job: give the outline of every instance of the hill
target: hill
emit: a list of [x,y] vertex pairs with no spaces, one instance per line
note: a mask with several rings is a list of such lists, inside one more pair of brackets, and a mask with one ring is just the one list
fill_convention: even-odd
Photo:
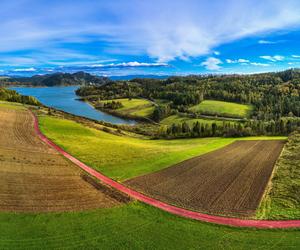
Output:
[[21,77],[11,78],[8,80],[6,80],[7,84],[11,83],[23,85],[38,86],[47,86],[49,87],[54,86],[58,86],[81,85],[101,85],[110,82],[110,79],[105,77],[98,76],[92,75],[91,74],[80,71],[72,74],[70,73],[58,73],[42,75],[37,75],[30,77]]
[[235,103],[229,102],[210,100],[204,100],[199,104],[191,107],[190,110],[199,113],[206,115],[218,116],[234,118],[242,118],[249,117],[250,113],[251,113],[252,107],[249,105]]
[[2,88],[4,87],[0,87],[0,101],[4,101],[21,103],[25,104],[34,105],[40,105],[40,102],[35,98],[31,96],[20,95],[20,94],[13,90]]

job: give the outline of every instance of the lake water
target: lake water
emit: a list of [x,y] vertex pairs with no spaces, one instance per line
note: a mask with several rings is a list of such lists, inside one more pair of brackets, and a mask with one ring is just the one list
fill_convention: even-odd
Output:
[[92,106],[85,102],[77,100],[78,96],[76,96],[75,91],[79,86],[65,86],[63,87],[15,87],[9,88],[14,90],[23,95],[27,95],[36,97],[42,103],[47,106],[62,110],[66,112],[96,120],[103,121],[115,124],[127,124],[131,125],[135,124],[135,121],[123,119],[100,111],[93,108]]

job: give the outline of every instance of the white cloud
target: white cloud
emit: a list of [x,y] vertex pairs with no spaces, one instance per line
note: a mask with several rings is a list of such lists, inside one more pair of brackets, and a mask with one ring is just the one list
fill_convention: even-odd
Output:
[[238,62],[241,63],[246,63],[251,62],[249,60],[245,59],[238,59]]
[[300,55],[292,55],[293,58],[300,58]]
[[210,57],[205,60],[205,61],[201,63],[201,66],[204,66],[206,69],[211,70],[217,70],[221,69],[220,63],[221,65],[222,63],[223,62],[219,59],[214,57]]
[[275,44],[279,42],[275,41],[263,40],[259,40],[258,43],[261,44]]
[[188,0],[184,1],[178,0],[169,1],[163,0],[142,1],[138,0],[124,1],[48,1],[47,5],[35,0],[17,1],[0,1],[0,13],[1,17],[0,30],[0,51],[5,52],[30,49],[55,48],[67,43],[76,43],[85,44],[102,41],[98,48],[108,53],[146,54],[162,62],[170,61],[176,58],[184,59],[199,56],[210,53],[221,44],[245,37],[286,29],[292,28],[300,23],[300,2],[296,0],[279,1],[269,0],[262,1],[254,0],[237,1],[233,0],[219,2],[207,0]]
[[273,56],[265,55],[267,56],[260,56],[260,58],[274,62],[279,61],[280,61],[284,60],[284,56],[277,55]]
[[169,65],[166,63],[152,63],[138,62],[134,61],[132,62],[124,62],[120,63],[102,64],[96,64],[90,66],[92,67],[165,67]]
[[243,63],[249,63],[250,61],[246,59],[240,58],[242,59],[231,60],[233,59],[226,59],[226,62],[230,64]]
[[30,68],[19,68],[12,70],[15,72],[32,72],[36,71],[36,69],[32,67]]
[[259,66],[266,67],[271,65],[269,64],[263,63],[251,62],[250,64],[254,66]]
[[220,52],[218,51],[214,51],[214,54],[218,56],[219,54],[220,56]]

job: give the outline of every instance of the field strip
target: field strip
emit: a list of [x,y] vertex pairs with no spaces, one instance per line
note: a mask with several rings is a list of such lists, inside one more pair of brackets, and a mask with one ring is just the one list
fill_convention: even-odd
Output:
[[107,207],[118,206],[121,202],[113,197],[113,193],[109,193],[108,191],[116,192],[116,190],[103,185],[95,187],[91,181],[87,178],[87,174],[47,144],[41,141],[34,128],[34,120],[31,113],[26,109],[12,109],[0,106],[0,111],[0,212],[26,212],[30,213],[51,212],[79,211]]
[[158,208],[173,214],[176,215],[205,222],[239,227],[269,228],[293,228],[300,227],[300,220],[281,220],[277,221],[263,220],[255,220],[232,218],[217,216],[210,215],[192,211],[181,208],[168,204],[147,196],[134,190],[127,187],[121,184],[98,172],[77,159],[65,151],[49,139],[41,132],[39,128],[38,119],[35,114],[31,111],[34,121],[34,128],[40,139],[56,150],[79,167],[88,173],[102,182],[124,193],[137,200]]
[[278,140],[260,140],[242,141],[240,140],[206,154],[194,157],[156,172],[136,177],[126,181],[125,185],[149,196],[172,205],[199,212],[228,217],[250,218],[254,216],[264,190],[267,184],[274,165],[284,145],[284,141]]

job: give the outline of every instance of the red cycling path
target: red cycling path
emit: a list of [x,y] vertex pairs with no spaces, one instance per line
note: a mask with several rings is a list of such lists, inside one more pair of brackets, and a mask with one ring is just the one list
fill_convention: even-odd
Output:
[[218,216],[210,215],[188,210],[174,206],[168,204],[147,196],[134,190],[127,187],[98,172],[77,159],[65,151],[45,136],[40,130],[37,116],[32,112],[34,120],[34,128],[40,139],[60,153],[79,167],[88,173],[102,182],[124,193],[137,200],[173,214],[183,217],[197,220],[205,222],[218,224],[239,227],[269,228],[293,228],[300,227],[300,220],[281,220],[277,221],[273,220],[254,220],[234,218]]

